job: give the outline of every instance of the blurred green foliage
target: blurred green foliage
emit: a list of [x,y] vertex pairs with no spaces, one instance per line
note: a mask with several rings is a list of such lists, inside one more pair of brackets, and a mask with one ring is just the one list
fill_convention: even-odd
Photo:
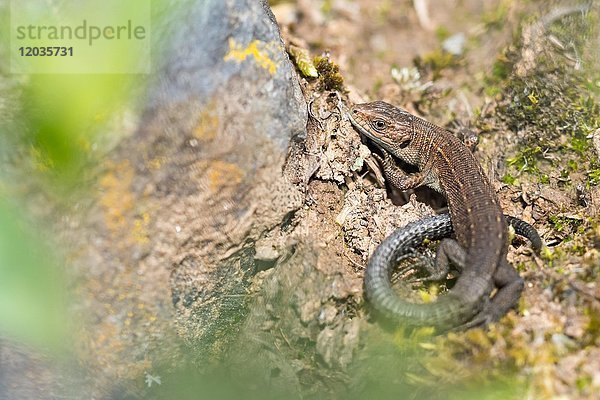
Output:
[[26,223],[21,209],[0,198],[0,334],[30,343],[57,350],[70,341],[67,339],[68,326],[64,293],[65,288],[60,264],[52,255],[52,251],[39,234],[40,230]]
[[50,179],[54,185],[65,185],[70,188],[79,183],[84,171],[82,169],[94,160],[91,148],[101,131],[102,126],[106,123],[114,112],[122,107],[125,99],[123,88],[129,84],[127,77],[116,75],[33,75],[24,90],[22,103],[24,107],[21,119],[28,122],[29,134],[25,136],[26,140],[23,146],[29,146],[29,154],[33,157],[32,161],[36,169]]
[[[99,160],[103,151],[93,151],[102,135],[119,133],[106,133],[106,125],[129,100],[127,96],[128,90],[140,84],[142,78],[136,75],[106,74],[87,75],[81,74],[39,74],[25,75],[9,74],[9,2],[1,2],[0,7],[0,55],[7,55],[0,60],[0,335],[25,344],[58,350],[70,342],[68,336],[70,323],[67,311],[69,301],[73,300],[66,291],[65,261],[60,254],[68,245],[59,241],[54,223],[59,220],[61,207],[71,207],[77,200],[74,195],[85,195],[87,177]],[[123,2],[122,10],[112,10],[117,15],[131,15],[135,10],[135,2]]]

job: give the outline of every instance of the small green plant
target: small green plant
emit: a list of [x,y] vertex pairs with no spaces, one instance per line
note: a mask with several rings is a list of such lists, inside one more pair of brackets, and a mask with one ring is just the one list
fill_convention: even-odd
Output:
[[328,56],[318,56],[313,59],[314,64],[319,75],[319,84],[322,89],[326,91],[332,90],[343,91],[343,77],[340,73],[339,66],[331,61]]

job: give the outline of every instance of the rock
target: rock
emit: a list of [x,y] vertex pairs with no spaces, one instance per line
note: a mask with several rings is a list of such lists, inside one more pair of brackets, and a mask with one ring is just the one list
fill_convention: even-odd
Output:
[[[172,298],[176,309],[178,330],[187,342],[206,350],[221,347],[236,330],[234,326],[246,313],[246,288],[255,271],[253,241],[282,222],[285,215],[301,206],[302,194],[285,180],[281,172],[289,142],[293,137],[304,137],[307,116],[306,107],[293,68],[284,49],[276,22],[265,1],[238,0],[234,1],[210,0],[187,2],[171,12],[163,21],[158,34],[162,41],[160,63],[147,95],[147,102],[139,129],[135,136],[122,146],[136,173],[132,187],[149,189],[143,195],[159,208],[149,218],[164,232],[156,234],[169,243],[168,256],[164,261],[174,266],[171,278]],[[149,243],[150,258],[156,247]],[[132,154],[132,143],[137,143],[137,150]]]

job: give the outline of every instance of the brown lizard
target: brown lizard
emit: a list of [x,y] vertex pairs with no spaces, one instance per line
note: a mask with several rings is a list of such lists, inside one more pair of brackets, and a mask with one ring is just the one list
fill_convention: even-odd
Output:
[[[413,325],[431,325],[444,328],[482,324],[498,319],[517,303],[523,288],[523,280],[506,259],[508,242],[507,223],[494,190],[478,162],[466,146],[448,131],[393,105],[380,101],[355,105],[349,114],[350,120],[357,130],[372,141],[383,153],[382,163],[385,176],[391,184],[403,191],[427,184],[447,197],[451,221],[450,230],[441,228],[441,222],[433,220],[419,228],[412,227],[412,247],[425,237],[442,238],[454,229],[455,239],[443,238],[438,249],[435,263],[438,277],[446,276],[450,262],[462,271],[454,287],[435,302],[423,304],[410,303],[396,296],[390,284],[391,263],[407,249],[406,235],[396,235],[398,240],[384,241],[369,262],[365,278],[366,297],[376,309],[388,315]],[[538,250],[542,241],[533,228],[522,221],[511,219],[523,224],[518,232],[529,237]],[[418,172],[408,174],[396,166],[394,158],[417,167]],[[496,291],[490,301],[490,295],[495,287]]]

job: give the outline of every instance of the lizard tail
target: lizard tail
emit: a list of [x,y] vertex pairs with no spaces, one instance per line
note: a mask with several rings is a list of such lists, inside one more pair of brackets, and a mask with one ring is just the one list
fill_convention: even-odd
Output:
[[[365,296],[374,309],[389,318],[410,326],[434,326],[439,329],[444,330],[456,327],[464,324],[477,313],[482,302],[469,303],[452,292],[442,296],[435,302],[423,304],[413,303],[400,298],[393,289],[391,283],[391,275],[393,267],[399,258],[411,252],[426,239],[437,240],[450,236],[454,231],[449,214],[442,214],[421,219],[397,230],[384,240],[376,249],[370,259],[365,274]],[[539,252],[542,247],[543,243],[539,235],[531,225],[515,217],[505,216],[508,223],[514,227],[516,233],[530,240],[535,251]]]

